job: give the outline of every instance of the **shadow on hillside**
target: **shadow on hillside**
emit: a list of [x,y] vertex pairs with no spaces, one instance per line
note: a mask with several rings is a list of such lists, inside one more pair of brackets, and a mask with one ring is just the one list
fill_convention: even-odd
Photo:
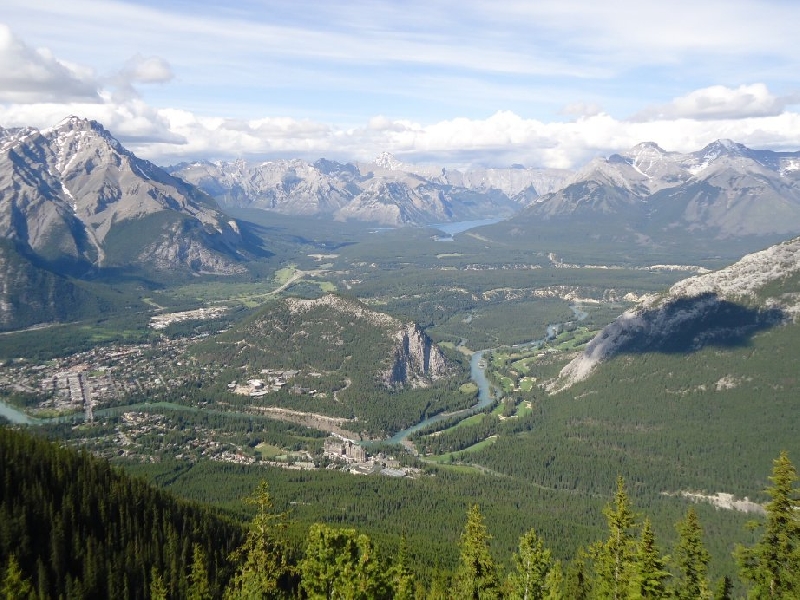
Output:
[[680,298],[642,314],[642,322],[624,335],[617,347],[615,354],[648,352],[681,353],[693,352],[709,345],[728,348],[747,346],[755,333],[775,327],[785,320],[786,315],[781,309],[743,306],[720,298],[715,294],[709,293],[689,298]]

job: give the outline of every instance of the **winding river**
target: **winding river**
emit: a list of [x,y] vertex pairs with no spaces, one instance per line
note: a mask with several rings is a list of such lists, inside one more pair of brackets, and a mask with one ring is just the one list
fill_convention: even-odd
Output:
[[[486,366],[483,353],[495,350],[492,348],[476,351],[472,354],[470,364],[471,379],[478,386],[478,402],[470,408],[434,415],[396,433],[386,441],[394,444],[401,443],[413,433],[433,423],[452,417],[466,417],[476,413],[491,404],[499,397],[498,392],[489,382],[485,373]],[[0,416],[15,424],[34,425],[62,422],[73,422],[83,420],[85,415],[81,412],[65,416],[49,418],[32,418],[15,407],[0,400]],[[163,402],[142,403],[104,409],[94,410],[94,416],[115,416],[127,411],[154,408],[163,408],[181,410],[208,411],[210,410]],[[516,348],[540,346],[556,337],[564,323],[547,325],[545,337],[522,344],[512,346]],[[577,321],[585,319],[588,315],[579,305],[571,305],[570,307]],[[232,413],[250,416],[248,413]],[[225,412],[211,410],[210,412]]]

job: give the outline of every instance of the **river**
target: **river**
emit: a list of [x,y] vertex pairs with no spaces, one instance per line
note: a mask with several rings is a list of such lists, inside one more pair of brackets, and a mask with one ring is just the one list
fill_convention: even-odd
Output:
[[[478,388],[478,402],[470,408],[452,412],[436,414],[396,433],[386,441],[393,444],[399,444],[413,433],[431,424],[447,418],[461,416],[466,417],[477,412],[490,405],[498,397],[493,393],[493,389],[485,374],[486,365],[483,357],[485,352],[491,352],[494,348],[476,351],[472,354],[470,362],[470,372],[471,378]],[[0,415],[15,424],[38,425],[47,423],[79,421],[84,419],[84,412],[61,417],[39,419],[31,417],[0,399]],[[162,402],[155,403],[143,403],[97,410],[93,412],[97,416],[115,416],[124,412],[158,407],[179,410],[209,411],[209,410]],[[563,323],[547,325],[545,337],[513,347],[525,347],[540,346],[556,337]],[[577,320],[584,320],[589,315],[575,304],[570,307]],[[210,412],[224,413],[225,411],[211,410]],[[246,413],[234,413],[234,414],[253,416]]]
[[[388,443],[397,444],[401,443],[413,433],[429,425],[450,417],[459,416],[465,417],[478,412],[492,403],[497,397],[492,393],[493,389],[485,374],[486,365],[483,356],[485,352],[490,352],[496,348],[478,350],[472,354],[470,365],[471,380],[478,386],[478,402],[470,408],[447,413],[440,413],[427,418],[412,426],[397,432],[387,440]],[[511,346],[515,348],[542,346],[557,336],[564,323],[547,325],[545,337],[521,344]],[[589,315],[580,306],[571,304],[570,308],[578,321],[583,320]]]

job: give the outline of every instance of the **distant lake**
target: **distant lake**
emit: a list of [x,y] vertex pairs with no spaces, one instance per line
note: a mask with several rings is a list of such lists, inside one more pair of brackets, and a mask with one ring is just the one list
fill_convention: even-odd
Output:
[[489,219],[431,224],[427,226],[445,233],[445,236],[437,237],[437,241],[452,241],[454,235],[475,228],[493,224],[502,221],[502,217]]

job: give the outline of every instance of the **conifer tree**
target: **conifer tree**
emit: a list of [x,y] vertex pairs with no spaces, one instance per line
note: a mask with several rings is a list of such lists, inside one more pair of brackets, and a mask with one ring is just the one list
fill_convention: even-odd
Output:
[[30,598],[35,598],[33,587],[30,581],[24,577],[15,555],[11,554],[8,559],[8,563],[5,569],[4,574],[0,588],[0,598],[3,600],[24,600]]
[[566,600],[568,597],[564,595],[564,585],[565,579],[561,561],[556,561],[548,572],[545,578],[545,595],[543,596],[544,600]]
[[627,596],[635,546],[632,532],[635,522],[635,515],[631,508],[626,489],[624,480],[620,475],[618,479],[613,503],[606,506],[603,511],[607,519],[609,534],[607,541],[594,544],[591,549],[595,572],[594,593],[596,598],[618,600]]
[[386,582],[383,570],[377,559],[377,553],[372,543],[366,535],[360,534],[354,529],[336,529],[317,523],[312,526],[309,532],[305,557],[300,563],[301,584],[308,597],[314,599],[346,598],[354,600],[375,600],[391,597],[391,588]]
[[675,562],[680,572],[680,576],[675,587],[676,596],[682,600],[693,600],[706,599],[710,597],[709,583],[707,579],[710,556],[702,541],[702,530],[696,513],[693,507],[689,507],[685,519],[679,522],[676,527],[679,534],[679,541],[675,551]]
[[800,523],[798,517],[800,506],[794,484],[798,478],[797,471],[783,450],[774,462],[772,474],[769,478],[773,485],[766,490],[772,500],[766,506],[767,517],[762,537],[752,548],[738,547],[736,553],[742,578],[750,583],[749,597],[758,598],[781,599],[796,598],[800,597]]
[[667,594],[665,581],[671,574],[664,569],[665,561],[658,550],[655,542],[655,538],[649,518],[644,521],[634,562],[632,564],[632,570],[629,582],[629,592],[628,597],[632,600],[658,598],[664,598]]
[[723,576],[720,580],[715,590],[713,597],[714,600],[732,600],[733,587],[730,578],[727,576]]
[[150,591],[150,600],[167,600],[168,596],[167,589],[161,575],[154,565],[151,570]]
[[551,551],[545,547],[543,541],[534,530],[530,530],[521,536],[517,552],[513,555],[512,560],[515,570],[509,577],[510,597],[514,599],[527,600],[541,600],[546,597],[546,578],[552,567],[552,560]]
[[564,587],[564,597],[573,600],[588,600],[591,596],[591,582],[587,572],[586,561],[586,554],[583,548],[579,548],[574,559],[569,566],[566,573]]
[[459,546],[460,554],[460,561],[455,580],[455,594],[457,598],[465,600],[480,600],[499,597],[500,591],[500,585],[496,567],[489,551],[488,543],[491,538],[486,529],[479,507],[476,503],[469,508],[467,515],[467,522],[461,537]]
[[187,600],[211,600],[212,596],[206,564],[206,556],[199,544],[193,545],[193,560],[189,576],[189,585],[187,595]]
[[400,546],[396,560],[390,571],[390,575],[393,592],[393,598],[396,600],[410,600],[414,598],[414,593],[415,587],[414,576],[408,565],[408,549],[406,535],[401,536]]
[[225,599],[247,599],[258,600],[283,597],[285,590],[281,589],[282,579],[291,572],[287,557],[288,551],[282,538],[287,522],[286,513],[275,514],[267,482],[263,480],[254,493],[245,500],[246,504],[255,505],[256,513],[249,526],[247,535],[243,544],[232,555],[233,562],[239,566],[225,593]]

